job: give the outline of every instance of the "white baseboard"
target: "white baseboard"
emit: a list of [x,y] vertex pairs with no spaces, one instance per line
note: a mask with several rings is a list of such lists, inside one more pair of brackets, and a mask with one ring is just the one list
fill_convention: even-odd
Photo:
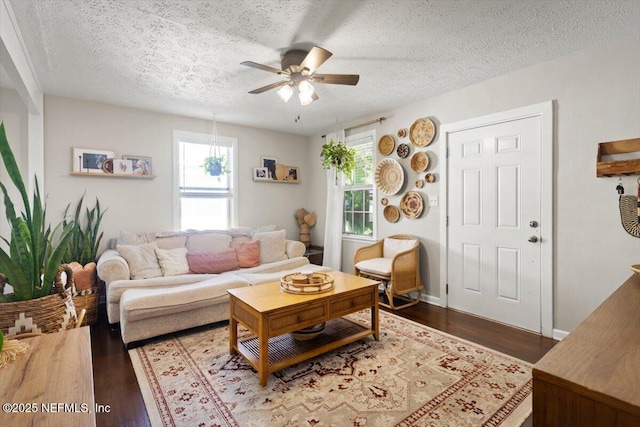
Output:
[[440,304],[440,298],[438,297],[423,294],[421,298],[421,301],[430,304],[439,306]]
[[552,338],[555,340],[560,341],[566,337],[569,333],[569,332],[557,329],[553,329],[552,332]]

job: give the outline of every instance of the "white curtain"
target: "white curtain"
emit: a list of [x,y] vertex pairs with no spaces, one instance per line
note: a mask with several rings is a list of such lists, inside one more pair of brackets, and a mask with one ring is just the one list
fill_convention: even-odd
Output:
[[[336,181],[336,172],[333,168],[326,171],[327,180],[326,184],[327,188],[326,218],[325,229],[324,244],[323,265],[338,271],[341,271],[342,243],[343,199],[344,196],[343,189],[344,183],[342,173],[338,173],[338,178]],[[327,135],[325,141],[329,142],[332,138],[335,141],[344,141],[344,130],[337,133],[332,133]],[[337,134],[341,139],[336,138]]]

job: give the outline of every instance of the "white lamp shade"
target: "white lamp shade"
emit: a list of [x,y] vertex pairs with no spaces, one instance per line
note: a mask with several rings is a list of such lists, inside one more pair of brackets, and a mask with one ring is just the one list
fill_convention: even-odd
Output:
[[302,92],[298,92],[300,93],[298,94],[301,105],[306,106],[304,105],[308,105],[313,102],[313,99],[312,94],[307,94]]
[[277,91],[278,96],[285,102],[289,102],[288,101],[291,97],[292,96],[294,91],[292,87],[288,84],[283,86]]
[[306,80],[302,80],[298,85],[298,89],[300,93],[308,94],[310,97],[315,91],[314,87]]

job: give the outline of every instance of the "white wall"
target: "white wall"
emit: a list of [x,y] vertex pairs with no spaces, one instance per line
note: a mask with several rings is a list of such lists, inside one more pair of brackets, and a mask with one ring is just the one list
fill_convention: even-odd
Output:
[[[210,134],[212,122],[201,120],[54,96],[45,96],[45,177],[47,185],[49,217],[52,222],[61,220],[64,209],[68,203],[75,205],[84,192],[92,207],[97,196],[102,206],[109,207],[102,223],[106,239],[116,237],[120,230],[137,231],[150,231],[169,230],[173,228],[172,207],[172,141],[174,129]],[[306,138],[299,136],[222,123],[218,123],[218,134],[238,139],[238,226],[253,226],[273,224],[286,229],[288,238],[297,239],[298,231],[294,216],[296,208],[303,207],[307,199],[306,184],[307,156]],[[154,180],[76,176],[72,176],[72,147],[113,150],[117,157],[126,154],[151,156]],[[258,166],[261,154],[277,157],[280,162],[293,166],[300,166],[302,183],[296,184],[252,182],[252,168]]]
[[[619,178],[595,178],[596,149],[599,142],[640,137],[640,33],[478,84],[364,119],[386,116],[387,120],[380,125],[374,125],[379,139],[384,134],[395,134],[399,128],[408,129],[418,117],[431,117],[439,129],[441,125],[554,99],[554,171],[555,260],[554,273],[554,329],[571,331],[631,274],[629,266],[640,262],[640,240],[627,234],[621,227],[615,188]],[[418,235],[426,249],[422,267],[429,295],[439,297],[439,208],[427,208],[420,219],[414,220],[403,218],[396,224],[388,224],[378,209],[378,236],[401,233]],[[404,191],[413,189],[417,175],[411,170],[408,158],[400,161],[406,172],[407,186],[396,196],[389,197],[390,203],[397,206]],[[439,174],[441,160],[439,154],[441,140],[438,134],[427,150],[431,160],[429,171]],[[309,198],[309,206],[320,214],[313,235],[321,236],[324,231],[323,197]],[[323,140],[317,135],[309,138],[309,161],[317,162]],[[431,195],[440,195],[437,181],[420,190],[425,200]],[[623,178],[627,194],[636,194],[636,176]],[[347,243],[343,250],[343,257],[352,260],[356,245]],[[311,162],[318,183],[323,181],[323,171]],[[316,183],[313,191],[320,194],[326,190]],[[399,142],[409,142],[407,137]]]

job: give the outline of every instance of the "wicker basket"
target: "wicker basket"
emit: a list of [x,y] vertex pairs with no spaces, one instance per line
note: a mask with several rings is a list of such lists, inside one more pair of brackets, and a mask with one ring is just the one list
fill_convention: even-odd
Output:
[[97,321],[98,315],[99,289],[99,281],[95,286],[87,290],[73,292],[72,297],[77,314],[83,309],[86,309],[86,313],[81,326],[94,325]]
[[334,287],[334,278],[330,274],[318,272],[307,274],[296,272],[298,273],[287,274],[281,278],[281,290],[288,293],[301,294],[316,294],[331,291]]
[[[0,328],[4,334],[16,334],[34,332],[51,333],[74,328],[77,317],[71,290],[73,283],[73,270],[65,264],[60,266],[56,275],[53,294],[37,299],[0,304]],[[61,275],[64,271],[67,276],[66,284],[62,284]]]

